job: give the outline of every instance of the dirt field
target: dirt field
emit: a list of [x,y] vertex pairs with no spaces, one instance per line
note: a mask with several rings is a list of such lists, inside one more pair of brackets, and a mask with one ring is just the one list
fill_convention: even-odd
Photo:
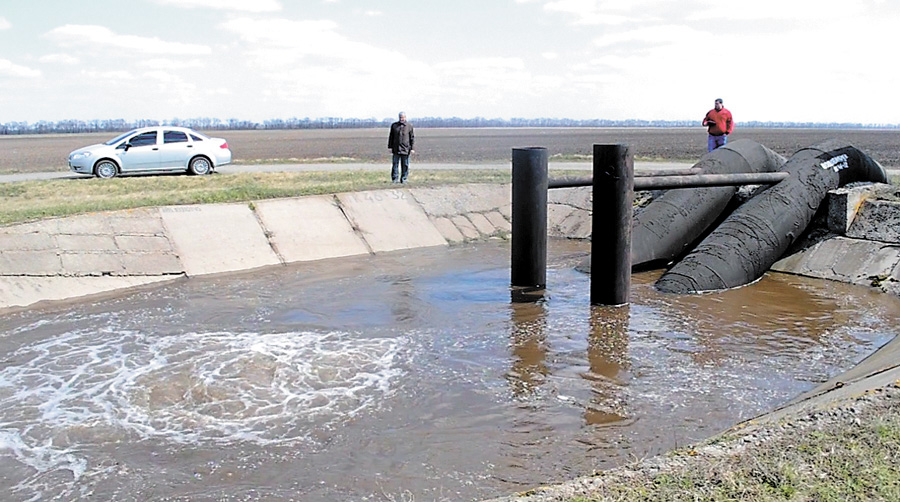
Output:
[[[443,163],[508,163],[514,147],[547,147],[551,156],[590,156],[594,143],[626,143],[632,146],[633,153],[638,160],[695,161],[706,151],[706,135],[703,127],[691,128],[588,128],[416,129],[416,161]],[[387,131],[379,129],[353,129],[345,130],[220,131],[210,134],[226,138],[234,154],[235,163],[290,162],[318,159],[344,159],[360,162],[386,162],[389,153],[386,147]],[[788,157],[799,149],[830,138],[845,140],[867,153],[886,167],[900,168],[900,131],[884,130],[782,129],[738,129],[729,139],[747,138],[758,142]],[[0,173],[55,171],[65,171],[67,154],[76,148],[110,139],[116,134],[95,134],[0,136]]]

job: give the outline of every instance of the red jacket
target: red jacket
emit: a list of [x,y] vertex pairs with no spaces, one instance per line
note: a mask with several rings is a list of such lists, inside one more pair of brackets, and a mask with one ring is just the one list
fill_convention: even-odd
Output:
[[719,136],[732,133],[734,128],[734,124],[731,112],[724,108],[718,111],[715,109],[710,110],[703,119],[702,125],[708,127],[708,131],[710,135]]

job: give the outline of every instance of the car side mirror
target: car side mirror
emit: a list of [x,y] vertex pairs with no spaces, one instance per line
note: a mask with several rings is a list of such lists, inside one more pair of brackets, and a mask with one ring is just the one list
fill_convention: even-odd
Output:
[[126,142],[124,145],[124,149],[126,152],[133,146],[130,142]]

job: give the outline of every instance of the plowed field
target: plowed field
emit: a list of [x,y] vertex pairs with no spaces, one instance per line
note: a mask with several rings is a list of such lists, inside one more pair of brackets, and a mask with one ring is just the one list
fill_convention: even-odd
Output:
[[[508,163],[514,147],[546,147],[551,155],[569,159],[583,157],[588,160],[594,143],[628,143],[637,160],[695,161],[706,151],[706,132],[699,128],[582,128],[416,129],[416,163]],[[385,162],[389,155],[386,145],[387,131],[379,129],[348,129],[342,130],[216,131],[209,134],[226,138],[234,154],[235,163],[287,163],[338,160],[361,162]],[[758,142],[787,157],[799,149],[830,138],[837,138],[851,143],[887,167],[900,167],[900,130],[781,129],[737,129],[730,140],[745,138]],[[108,140],[115,134],[95,134],[0,136],[0,173],[54,171],[65,171],[68,152],[79,147]]]

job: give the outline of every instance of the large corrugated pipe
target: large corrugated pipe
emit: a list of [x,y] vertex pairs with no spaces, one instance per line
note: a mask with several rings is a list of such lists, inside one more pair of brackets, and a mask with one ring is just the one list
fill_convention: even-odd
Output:
[[[668,263],[687,251],[688,247],[696,242],[720,217],[737,191],[737,186],[677,189],[669,190],[655,199],[634,218],[632,240],[632,265],[636,268],[656,262]],[[734,141],[703,156],[692,169],[703,174],[757,173],[778,171],[785,163],[784,158],[766,147],[747,139]]]
[[783,169],[790,177],[756,196],[739,207],[690,253],[657,281],[656,286],[661,292],[690,293],[725,289],[745,285],[761,277],[805,230],[829,191],[855,181],[887,182],[886,172],[878,163],[851,145],[832,139],[798,151],[788,160]]

